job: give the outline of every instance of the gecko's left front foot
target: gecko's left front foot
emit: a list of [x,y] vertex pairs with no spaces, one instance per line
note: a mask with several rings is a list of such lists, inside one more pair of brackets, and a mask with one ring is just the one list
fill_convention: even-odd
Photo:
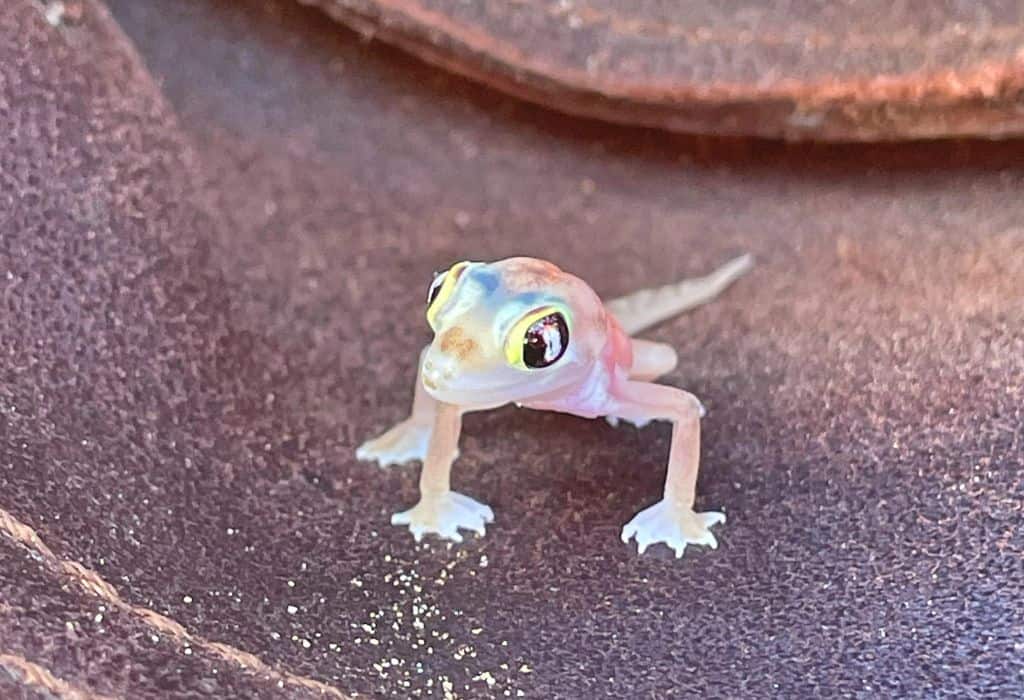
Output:
[[469,497],[453,491],[447,491],[440,494],[424,495],[412,509],[392,515],[391,525],[407,525],[418,543],[425,534],[434,534],[459,543],[463,539],[458,530],[462,528],[477,532],[481,536],[485,534],[485,525],[494,521],[494,514],[490,507],[480,503]]
[[663,500],[637,514],[632,520],[623,527],[621,538],[626,543],[635,536],[640,554],[644,553],[649,545],[661,542],[666,544],[675,551],[677,558],[682,556],[688,544],[704,545],[713,549],[717,548],[717,541],[710,528],[716,524],[725,522],[725,514],[718,512],[706,512],[698,513],[689,508]]

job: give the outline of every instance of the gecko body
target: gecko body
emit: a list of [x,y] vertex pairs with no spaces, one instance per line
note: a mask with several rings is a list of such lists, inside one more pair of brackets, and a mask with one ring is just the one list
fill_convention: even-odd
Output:
[[635,537],[641,554],[651,544],[663,542],[681,556],[689,543],[717,547],[711,527],[726,520],[723,513],[693,511],[700,447],[700,421],[705,409],[691,393],[653,381],[676,368],[677,356],[672,346],[634,338],[635,334],[663,320],[713,299],[751,267],[750,256],[741,256],[708,275],[603,303],[587,283],[546,261],[521,256],[491,263],[461,262],[435,277],[428,290],[427,317],[435,338],[421,353],[411,416],[356,450],[360,459],[376,461],[385,466],[421,459],[420,500],[413,508],[393,515],[392,524],[408,526],[417,541],[428,533],[461,542],[460,528],[483,533],[494,518],[491,508],[450,489],[450,469],[457,455],[462,414],[512,403],[532,409],[563,412],[588,418],[605,417],[614,425],[621,419],[641,426],[652,420],[670,420],[673,430],[663,499],[636,515],[621,531],[624,543]]

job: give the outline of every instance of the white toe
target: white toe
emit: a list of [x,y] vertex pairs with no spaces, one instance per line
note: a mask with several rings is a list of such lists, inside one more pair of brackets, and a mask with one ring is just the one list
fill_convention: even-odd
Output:
[[458,530],[463,529],[475,532],[482,536],[486,533],[485,526],[494,520],[494,513],[489,507],[461,494],[450,491],[423,498],[412,509],[393,515],[391,521],[393,525],[407,525],[418,541],[423,535],[430,534],[461,543],[464,539]]
[[677,558],[682,556],[688,545],[702,545],[716,550],[718,543],[717,539],[710,530],[712,526],[725,521],[724,514],[715,512],[699,513],[664,501],[660,502],[642,511],[623,527],[621,537],[625,543],[635,537],[639,553],[643,554],[653,543],[663,543],[673,550]]

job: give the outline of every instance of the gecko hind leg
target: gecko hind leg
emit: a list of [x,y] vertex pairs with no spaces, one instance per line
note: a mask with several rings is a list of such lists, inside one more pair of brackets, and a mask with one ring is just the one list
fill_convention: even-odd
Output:
[[673,371],[678,363],[678,356],[674,348],[668,344],[632,338],[633,364],[629,373],[629,379],[637,381],[650,382]]
[[356,451],[356,457],[363,461],[376,461],[382,468],[423,460],[429,445],[432,425],[422,424],[410,418],[398,423],[384,433],[360,445]]
[[409,417],[377,437],[367,441],[357,448],[356,453],[357,458],[364,461],[376,461],[382,467],[424,460],[428,451],[437,411],[437,401],[430,396],[423,387],[421,377],[421,368],[427,348],[420,353],[412,410]]

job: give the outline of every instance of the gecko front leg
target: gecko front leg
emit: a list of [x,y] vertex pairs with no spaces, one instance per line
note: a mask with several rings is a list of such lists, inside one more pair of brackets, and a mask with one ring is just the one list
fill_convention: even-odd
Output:
[[622,540],[627,543],[635,536],[640,554],[651,544],[663,542],[673,549],[678,557],[682,556],[688,544],[697,544],[717,548],[717,540],[709,528],[725,521],[725,514],[718,512],[697,513],[693,509],[699,464],[701,404],[694,396],[676,388],[644,382],[627,381],[616,387],[613,414],[629,419],[666,419],[674,423],[663,500],[640,512],[622,528]]
[[426,392],[422,382],[422,367],[429,345],[420,353],[412,409],[409,417],[400,422],[384,433],[362,444],[356,451],[357,458],[366,461],[377,461],[381,467],[401,464],[416,460],[423,460],[426,456],[437,412],[438,402]]
[[436,406],[434,424],[420,478],[420,500],[412,509],[395,514],[390,521],[394,525],[407,525],[417,542],[426,534],[434,534],[461,543],[460,528],[472,530],[481,535],[485,533],[486,524],[493,522],[494,517],[492,509],[467,496],[452,491],[450,487],[450,473],[452,464],[457,456],[458,439],[461,431],[462,413],[460,407],[450,404],[435,402]]
[[[660,377],[673,371],[678,364],[678,355],[672,346],[662,343],[633,338],[631,339],[633,362],[629,372],[629,379],[639,382],[652,382]],[[631,423],[640,430],[654,419],[649,416],[633,419],[620,416],[607,415],[604,419],[613,427],[617,427],[621,419]],[[703,406],[701,416],[704,414]]]

